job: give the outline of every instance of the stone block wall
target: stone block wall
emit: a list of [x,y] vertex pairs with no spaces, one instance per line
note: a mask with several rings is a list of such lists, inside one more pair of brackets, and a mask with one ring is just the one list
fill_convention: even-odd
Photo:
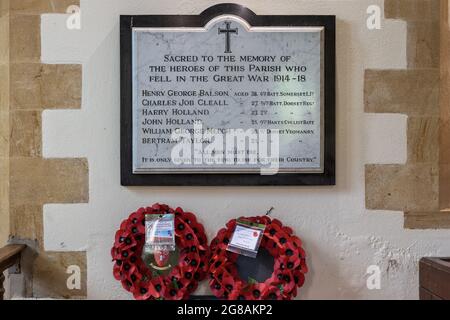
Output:
[[10,234],[9,205],[9,142],[10,138],[9,115],[9,35],[9,0],[0,0],[0,245],[6,243]]
[[441,12],[447,12],[447,0],[385,0],[385,18],[390,19],[398,19],[405,20],[407,24],[407,70],[366,70],[364,95],[365,111],[371,113],[400,113],[408,115],[407,136],[407,162],[403,165],[366,165],[366,208],[376,210],[390,210],[403,211],[405,215],[405,227],[417,229],[442,228],[450,228],[450,213],[444,210],[448,205],[448,182],[443,164],[444,158],[448,153],[448,137],[444,132],[446,127],[441,115],[448,107],[448,99],[445,94],[447,84],[440,78],[448,72],[443,72],[449,56],[443,56],[446,44],[441,39],[441,30],[447,30],[441,26],[444,20],[441,16]]
[[[45,252],[43,240],[43,205],[47,203],[83,203],[88,201],[89,194],[88,181],[88,164],[86,159],[46,159],[42,157],[42,111],[46,109],[74,109],[81,108],[81,87],[82,69],[81,65],[50,65],[41,63],[41,13],[65,13],[68,7],[73,4],[80,5],[78,0],[16,0],[9,2],[1,0],[2,15],[0,41],[8,44],[8,52],[0,51],[0,71],[8,81],[1,86],[0,117],[2,131],[0,137],[0,161],[1,175],[0,196],[2,200],[1,216],[2,228],[0,234],[9,236],[12,242],[36,243],[37,258],[33,262],[32,278],[24,294],[28,296],[62,298],[86,296],[86,256],[84,252]],[[66,285],[67,275],[66,270],[69,265],[78,265],[82,270],[83,280],[81,290],[69,290]]]

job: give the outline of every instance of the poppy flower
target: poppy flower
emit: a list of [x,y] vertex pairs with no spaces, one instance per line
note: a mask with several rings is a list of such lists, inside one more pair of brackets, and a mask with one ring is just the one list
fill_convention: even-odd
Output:
[[213,293],[216,297],[222,297],[225,291],[221,283],[214,278],[210,280],[210,287]]
[[116,280],[123,280],[125,278],[121,270],[121,267],[116,264],[115,264],[113,268],[113,275]]
[[296,285],[291,273],[289,272],[283,272],[283,283],[282,285],[284,294],[285,293],[289,293],[296,288]]
[[153,297],[157,299],[163,296],[164,296],[165,292],[166,286],[164,279],[164,277],[158,277],[154,278],[150,281],[152,290],[154,290],[153,295]]
[[287,235],[291,236],[293,233],[293,232],[292,228],[285,226],[283,226],[282,229]]
[[142,223],[143,220],[145,220],[145,217],[141,217],[143,218],[137,218],[129,219],[129,222],[126,228],[126,231],[130,233],[135,235],[141,233],[141,234],[145,234],[145,223]]
[[186,285],[186,290],[187,288],[186,294],[188,295],[193,292],[198,288],[198,282],[194,281],[193,283],[192,281],[190,282]]
[[230,300],[233,295],[237,297],[241,288],[242,281],[238,278],[236,280],[235,276],[227,272],[226,272],[224,273],[223,273],[221,278],[222,278],[221,282],[223,287],[228,293]]
[[261,300],[262,298],[262,294],[265,289],[265,284],[260,283],[257,283],[250,285],[242,292],[245,294],[243,294],[246,300]]
[[236,219],[232,219],[234,220],[230,220],[226,225],[226,229],[230,230],[229,229],[235,230],[234,229],[236,225],[236,221],[237,223]]
[[268,285],[264,288],[263,293],[263,299],[266,300],[282,300],[283,298],[283,296],[279,287],[277,286],[268,286]]
[[121,248],[113,247],[111,250],[111,254],[113,261],[120,260],[122,259],[122,253],[120,249]]
[[153,205],[152,204],[151,209],[155,212],[164,212],[165,210],[162,204],[161,206],[159,203],[157,203]]
[[276,240],[280,237],[280,233],[282,232],[282,227],[276,224],[269,224],[271,225],[267,225],[266,230],[265,228],[264,236],[268,237],[269,239]]
[[294,272],[294,280],[297,286],[299,287],[303,286],[303,285],[305,281],[305,277],[304,273],[298,270],[297,270],[295,271]]
[[182,300],[184,297],[185,299],[187,294],[186,290],[183,290],[173,286],[168,286],[165,292],[165,297],[166,299],[175,300]]
[[142,283],[141,285],[136,288],[136,290],[133,290],[133,295],[136,300],[147,300],[151,298],[152,296],[151,292],[149,291],[147,285],[146,287],[145,283]]

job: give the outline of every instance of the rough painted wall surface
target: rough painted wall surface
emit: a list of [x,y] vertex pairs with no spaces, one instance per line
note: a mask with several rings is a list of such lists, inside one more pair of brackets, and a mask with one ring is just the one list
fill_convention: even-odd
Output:
[[[119,141],[119,14],[196,14],[219,1],[195,1],[191,0],[166,2],[143,0],[81,0],[82,16],[80,30],[67,30],[66,25],[67,15],[50,14],[41,16],[41,64],[82,64],[82,97],[80,110],[45,110],[42,114],[42,141],[17,150],[26,153],[26,164],[30,164],[34,156],[64,161],[69,158],[87,158],[89,162],[89,202],[85,204],[44,204],[51,202],[66,202],[64,197],[46,197],[46,190],[20,188],[16,201],[24,201],[23,192],[33,195],[39,204],[44,203],[43,236],[44,249],[49,252],[79,252],[87,257],[87,297],[99,299],[131,298],[113,278],[110,251],[115,231],[120,222],[139,206],[161,201],[193,211],[205,225],[209,238],[229,219],[237,216],[259,214],[274,206],[273,215],[292,227],[304,241],[311,270],[299,298],[310,299],[316,298],[395,299],[418,297],[418,261],[421,257],[450,255],[450,230],[404,230],[402,206],[376,212],[365,209],[365,163],[388,164],[403,167],[408,158],[407,116],[402,114],[364,114],[364,81],[366,69],[386,70],[400,69],[400,77],[416,58],[408,49],[409,26],[402,20],[393,19],[383,20],[381,30],[370,31],[366,28],[367,6],[375,4],[383,8],[384,0],[366,0],[238,1],[259,14],[335,14],[337,18],[337,185],[332,187],[201,188],[159,187],[124,188],[120,186]],[[366,286],[366,269],[373,264],[378,265],[382,271],[381,290],[368,290]],[[414,74],[424,84],[416,89],[421,89],[434,81],[434,74]],[[64,286],[63,279],[58,277],[50,283],[54,286]],[[400,109],[409,102],[414,106],[415,100],[404,101],[400,99],[397,104]],[[387,74],[387,80],[400,81],[395,75]],[[60,192],[78,189],[72,185]],[[75,202],[82,202],[88,197],[79,197]],[[49,259],[49,265],[59,264]],[[205,285],[199,293],[207,292]],[[41,228],[29,227],[32,232]]]

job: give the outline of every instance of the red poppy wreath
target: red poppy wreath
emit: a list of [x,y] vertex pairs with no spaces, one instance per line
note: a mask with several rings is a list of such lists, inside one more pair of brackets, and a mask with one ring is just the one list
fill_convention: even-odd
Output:
[[210,261],[210,286],[215,296],[221,299],[236,300],[289,300],[297,296],[297,288],[301,287],[304,283],[305,278],[304,274],[308,272],[305,259],[305,252],[302,247],[302,242],[297,236],[293,235],[293,230],[285,226],[277,219],[272,219],[267,216],[260,217],[240,218],[239,220],[248,221],[252,223],[265,224],[266,226],[261,242],[260,247],[266,249],[274,258],[274,270],[271,277],[261,284],[255,281],[250,283],[240,279],[236,265],[238,254],[227,251],[227,247],[235,229],[237,220],[233,219],[226,224],[226,228],[221,229],[213,240],[210,247],[212,257]]
[[[139,209],[122,222],[120,228],[116,233],[114,246],[111,252],[114,262],[113,273],[115,278],[120,281],[125,289],[133,294],[134,298],[138,300],[177,300],[186,299],[196,290],[198,283],[206,277],[208,268],[209,249],[207,245],[207,240],[204,228],[197,220],[193,213],[183,211],[181,208],[173,209],[163,204],[156,204],[150,207]],[[160,215],[170,213],[174,214],[176,244],[179,251],[178,265],[174,266],[167,275],[161,275],[155,276],[154,272],[146,265],[142,257],[143,250],[145,243],[145,216],[149,214]]]

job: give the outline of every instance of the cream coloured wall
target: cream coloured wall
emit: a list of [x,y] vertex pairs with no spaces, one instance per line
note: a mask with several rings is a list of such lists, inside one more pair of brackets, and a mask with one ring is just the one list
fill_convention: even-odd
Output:
[[[335,14],[337,20],[337,187],[299,187],[241,188],[121,187],[119,173],[120,124],[119,117],[119,14],[197,14],[219,1],[177,1],[167,2],[140,0],[82,0],[81,30],[76,31],[65,28],[67,15],[43,15],[42,20],[42,62],[47,63],[83,63],[83,101],[81,110],[46,110],[43,115],[43,156],[48,158],[87,157],[89,162],[90,186],[89,203],[73,205],[44,205],[44,249],[51,251],[87,251],[88,297],[106,299],[130,297],[113,278],[110,251],[115,231],[123,219],[136,208],[156,202],[163,202],[194,211],[205,225],[209,238],[231,218],[242,215],[257,215],[274,206],[273,215],[292,227],[304,241],[310,268],[306,283],[300,294],[300,298],[370,298],[417,298],[418,271],[417,266],[419,257],[433,255],[450,255],[449,231],[412,231],[403,229],[403,214],[398,212],[364,210],[364,164],[369,163],[404,163],[406,159],[406,116],[387,114],[364,114],[363,97],[363,77],[365,69],[406,69],[406,25],[403,21],[383,20],[381,30],[369,31],[366,27],[366,8],[373,3],[383,7],[383,0],[322,0],[286,1],[238,1],[258,14]],[[382,271],[381,290],[368,290],[366,286],[366,269],[373,264],[379,265]],[[208,292],[206,284],[198,293]]]

